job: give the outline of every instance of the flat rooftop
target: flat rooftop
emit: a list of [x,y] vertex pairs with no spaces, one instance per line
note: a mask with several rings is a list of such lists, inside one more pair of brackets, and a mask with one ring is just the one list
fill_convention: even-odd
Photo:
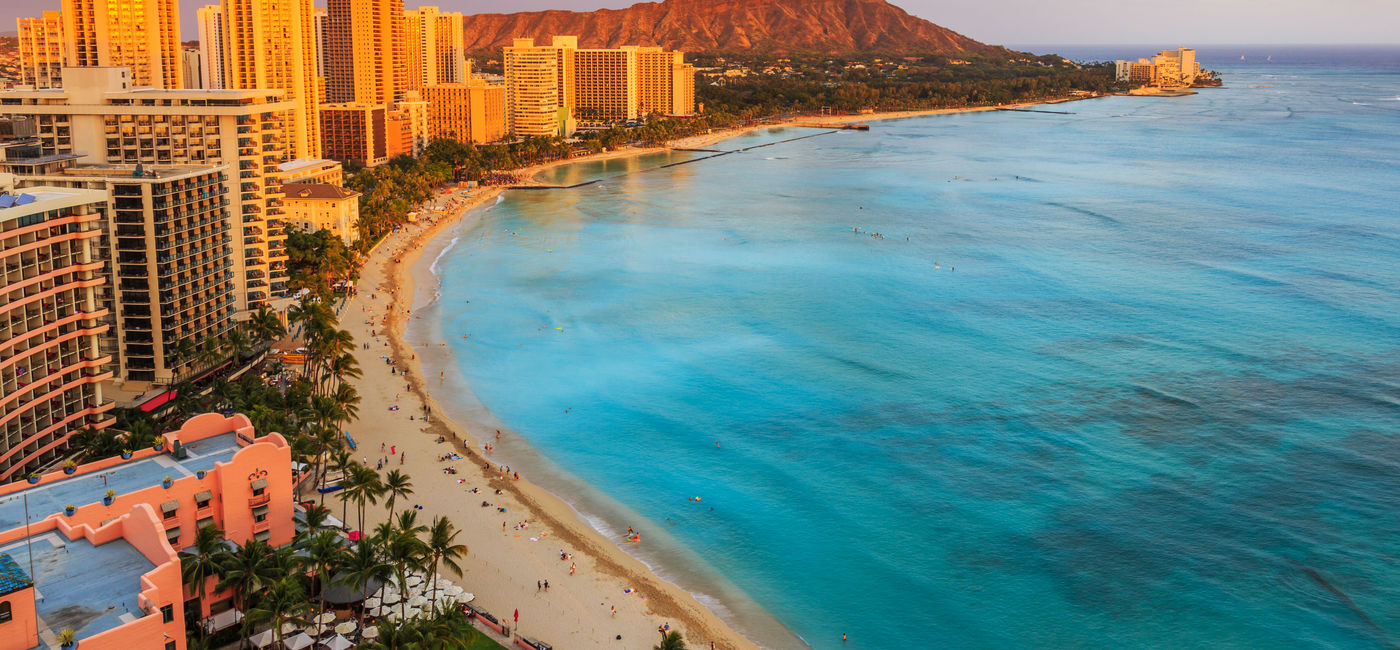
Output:
[[66,505],[83,506],[101,501],[107,489],[115,490],[119,495],[158,485],[168,476],[177,479],[193,475],[200,470],[212,470],[216,462],[228,462],[240,448],[233,431],[182,446],[189,456],[184,460],[178,461],[168,454],[127,462],[102,471],[78,475],[55,482],[34,486],[0,498],[0,530],[10,530],[25,525],[25,501],[27,497],[30,522],[38,521],[56,513],[61,513]]
[[92,189],[38,186],[32,187],[20,188],[12,192],[0,192],[0,220],[14,219],[55,210],[99,203],[105,204],[107,200],[106,191]]
[[146,616],[139,606],[138,599],[141,589],[140,576],[152,570],[155,566],[123,538],[96,547],[83,537],[72,541],[56,531],[48,531],[0,548],[0,552],[9,554],[23,570],[29,571],[31,548],[40,631],[46,626],[54,633],[70,627],[82,638],[100,633]]

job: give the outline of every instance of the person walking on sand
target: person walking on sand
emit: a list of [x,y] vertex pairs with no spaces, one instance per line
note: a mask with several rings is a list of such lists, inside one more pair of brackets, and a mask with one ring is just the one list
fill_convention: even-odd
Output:
[[400,464],[403,465],[406,457],[406,452],[401,452],[400,455]]

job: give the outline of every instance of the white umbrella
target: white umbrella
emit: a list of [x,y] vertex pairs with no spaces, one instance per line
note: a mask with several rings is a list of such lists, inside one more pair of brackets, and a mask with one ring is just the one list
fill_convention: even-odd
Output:
[[420,608],[429,601],[428,599],[420,595],[421,596],[416,596],[410,599],[406,604],[410,607]]
[[315,642],[313,638],[305,633],[302,633],[283,641],[287,650],[301,650],[312,646]]
[[328,611],[323,613],[314,619],[315,622],[320,625],[325,625],[331,623],[336,619],[336,615],[332,612]]
[[264,648],[272,643],[274,636],[273,630],[269,629],[249,637],[249,641],[258,648]]
[[336,626],[334,629],[336,633],[342,635],[351,633],[356,629],[357,625],[354,621],[347,621]]
[[458,596],[462,594],[464,590],[460,586],[452,585],[443,590],[445,595],[450,597],[454,597]]
[[406,584],[411,587],[416,586],[422,583],[424,579],[419,576],[415,575],[407,576]]
[[475,596],[471,593],[467,593],[463,592],[456,599],[457,602],[464,603],[468,603],[474,600]]
[[346,650],[353,647],[353,644],[343,636],[337,634],[337,635],[326,641],[321,644],[332,650]]
[[383,615],[386,610],[382,607],[374,607],[368,609],[367,612],[370,616],[378,617]]
[[380,606],[381,602],[380,598],[375,597],[364,600],[364,606],[367,608],[374,608]]
[[283,636],[290,634],[296,630],[300,629],[296,624],[290,623],[284,623],[281,627],[281,632]]
[[368,639],[377,638],[378,634],[377,626],[370,626],[365,628],[362,632],[362,637]]
[[410,620],[418,618],[422,614],[422,610],[418,608],[409,608],[405,614],[405,617]]
[[400,597],[397,593],[392,593],[387,595],[382,599],[382,603],[386,605],[391,605],[400,602]]

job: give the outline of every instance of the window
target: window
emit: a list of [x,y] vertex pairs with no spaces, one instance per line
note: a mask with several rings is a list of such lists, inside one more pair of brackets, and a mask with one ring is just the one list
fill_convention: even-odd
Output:
[[165,643],[165,650],[177,650],[178,646],[176,641],[172,640]]
[[162,616],[163,623],[168,623],[173,622],[174,618],[173,613],[173,605],[168,604],[161,607],[160,609]]
[[0,623],[8,622],[12,620],[13,616],[12,613],[11,604],[8,600],[4,602],[0,602]]
[[201,491],[195,495],[197,509],[203,509],[209,507],[212,496],[212,491]]

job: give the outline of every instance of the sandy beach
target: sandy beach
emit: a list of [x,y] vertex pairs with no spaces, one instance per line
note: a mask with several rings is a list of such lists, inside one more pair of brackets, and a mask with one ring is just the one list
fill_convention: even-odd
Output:
[[[416,351],[401,338],[416,284],[411,271],[428,244],[443,231],[461,225],[461,216],[495,200],[501,189],[475,189],[468,200],[456,194],[457,203],[449,213],[408,227],[384,240],[364,264],[357,295],[346,302],[340,312],[341,326],[354,335],[364,376],[355,383],[362,397],[359,420],[348,429],[358,445],[357,456],[372,467],[387,457],[382,473],[398,468],[411,474],[416,493],[397,508],[420,507],[419,521],[447,515],[462,532],[458,539],[470,548],[460,583],[477,596],[474,603],[506,621],[519,611],[518,633],[564,648],[649,647],[656,642],[659,625],[681,630],[692,647],[749,648],[756,647],[686,592],[654,575],[647,567],[621,550],[618,540],[606,539],[582,521],[568,505],[523,478],[504,477],[498,466],[478,452],[483,442],[495,439],[496,429],[490,421],[454,422],[440,415],[444,413],[427,391],[438,378],[423,381]],[[365,527],[380,523],[388,514],[381,508],[372,508]],[[339,517],[341,501],[333,496],[326,502]],[[452,452],[464,456],[462,460],[437,460]],[[429,407],[434,415],[428,423],[422,419]],[[573,557],[563,561],[561,551]]]
[[[428,264],[447,243],[446,231],[469,228],[504,191],[499,188],[479,188],[465,198],[460,190],[438,195],[436,203],[452,202],[444,213],[436,213],[389,236],[374,249],[363,266],[357,295],[344,302],[339,320],[361,346],[356,352],[365,375],[354,384],[362,397],[359,420],[348,428],[358,445],[356,456],[372,467],[383,461],[382,473],[398,468],[411,474],[416,493],[396,508],[420,508],[419,521],[447,515],[462,532],[458,539],[470,548],[460,583],[477,596],[474,604],[509,622],[519,610],[518,633],[562,648],[649,647],[656,642],[658,626],[682,630],[690,647],[749,648],[758,647],[686,591],[665,580],[623,550],[623,540],[606,538],[582,520],[571,506],[523,477],[506,472],[483,451],[483,444],[514,435],[477,404],[459,421],[452,421],[430,393],[444,380],[423,375],[420,355],[451,355],[449,348],[440,342],[412,346],[403,335],[415,298],[415,288],[436,283]],[[748,131],[804,124],[838,124],[1033,105],[809,117],[715,132],[674,141],[669,148],[702,148]],[[521,178],[534,178],[539,172],[558,165],[659,152],[668,148],[630,148],[520,169]],[[369,509],[366,529],[386,519],[383,507]],[[333,496],[325,501],[339,517],[341,501]],[[464,396],[453,395],[458,414]],[[441,459],[451,453],[462,459]]]

